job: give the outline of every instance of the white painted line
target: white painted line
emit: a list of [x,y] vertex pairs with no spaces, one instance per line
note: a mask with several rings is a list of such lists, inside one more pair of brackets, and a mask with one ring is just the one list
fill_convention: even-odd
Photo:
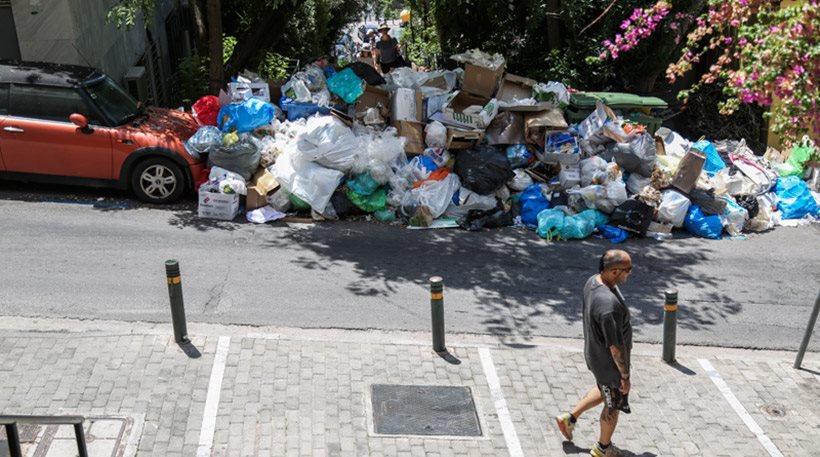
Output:
[[200,436],[196,456],[199,457],[209,457],[212,451],[214,435],[223,379],[230,342],[230,337],[226,336],[220,336],[218,342],[208,387],[204,410]]
[[491,395],[502,430],[510,457],[523,457],[523,452],[513,423],[501,388],[500,383],[491,355],[489,348],[484,347],[478,349],[483,369],[490,391]]
[[772,457],[783,457],[783,455],[771,440],[765,434],[733,393],[728,385],[708,360],[704,359],[698,359],[700,364],[725,398],[730,405],[752,433],[755,435],[762,445]]

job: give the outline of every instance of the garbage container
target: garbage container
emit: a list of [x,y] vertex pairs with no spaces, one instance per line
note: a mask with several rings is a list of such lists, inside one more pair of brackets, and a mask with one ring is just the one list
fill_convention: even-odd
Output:
[[665,109],[669,106],[665,101],[657,97],[641,96],[635,94],[614,92],[576,92],[570,94],[570,103],[566,110],[567,119],[569,123],[580,123],[594,111],[596,102],[600,101],[621,114],[624,118],[646,125],[648,133],[653,134],[661,126],[662,118],[651,114],[657,110]]

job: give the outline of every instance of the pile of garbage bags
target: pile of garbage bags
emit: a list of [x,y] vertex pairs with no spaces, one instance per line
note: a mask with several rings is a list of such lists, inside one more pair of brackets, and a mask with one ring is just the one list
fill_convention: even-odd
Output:
[[577,92],[553,81],[542,83],[506,73],[504,57],[475,50],[452,57],[465,67],[454,71],[419,72],[402,67],[382,77],[369,65],[358,63],[338,70],[311,65],[293,75],[282,88],[278,105],[271,103],[269,91],[251,73],[238,77],[220,97],[205,96],[192,106],[202,128],[185,143],[192,156],[206,158],[210,168],[206,183],[200,187],[200,216],[233,219],[244,205],[249,222],[263,223],[299,213],[317,220],[364,218],[416,228],[460,227],[469,231],[508,226],[527,227],[546,240],[584,239],[594,234],[618,244],[631,237],[671,238],[681,231],[711,239],[769,230],[778,225],[811,223],[820,218],[820,182],[818,147],[808,138],[784,154],[771,148],[758,155],[742,141],[692,141],[663,126],[656,109],[666,106],[661,100],[628,94]]

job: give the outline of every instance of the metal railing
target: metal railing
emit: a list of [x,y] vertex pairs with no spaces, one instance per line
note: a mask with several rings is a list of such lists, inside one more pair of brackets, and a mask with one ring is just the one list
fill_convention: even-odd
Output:
[[72,425],[74,428],[79,457],[88,457],[87,447],[84,434],[83,425],[85,418],[82,416],[37,416],[15,415],[0,415],[0,425],[5,427],[10,455],[10,457],[23,457],[23,455],[17,425]]

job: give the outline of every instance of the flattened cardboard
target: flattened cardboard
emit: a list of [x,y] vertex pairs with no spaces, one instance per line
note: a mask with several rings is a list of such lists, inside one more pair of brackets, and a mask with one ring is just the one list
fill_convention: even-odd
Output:
[[398,88],[393,96],[391,103],[391,118],[393,122],[404,121],[421,122],[423,118],[423,114],[422,93],[412,89]]
[[552,108],[540,112],[527,114],[524,122],[526,142],[531,144],[535,144],[543,148],[545,144],[546,133],[550,131],[559,131],[566,130],[568,127],[561,110],[556,108]]
[[483,140],[484,132],[479,130],[464,130],[448,127],[447,130],[447,138],[446,149],[451,150],[469,149]]
[[405,148],[405,152],[409,154],[421,154],[426,149],[423,124],[419,122],[405,121],[397,121],[392,124],[398,131],[398,135],[403,137],[406,139]]

